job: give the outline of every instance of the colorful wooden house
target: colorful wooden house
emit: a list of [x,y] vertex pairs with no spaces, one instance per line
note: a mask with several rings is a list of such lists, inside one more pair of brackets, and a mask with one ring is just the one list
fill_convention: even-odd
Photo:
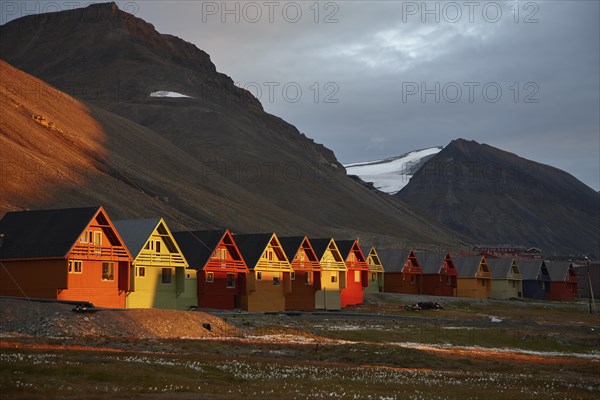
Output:
[[329,238],[322,239],[311,239],[311,243],[319,261],[322,269],[321,276],[321,289],[316,292],[315,297],[315,305],[317,309],[334,310],[341,310],[341,290],[346,287],[347,269],[346,264],[334,240]]
[[100,207],[8,212],[0,222],[0,260],[2,264],[0,271],[0,295],[82,301],[88,301],[99,307],[124,308],[126,304],[126,294],[132,291],[132,257],[105,210]]
[[384,280],[384,275],[385,271],[375,247],[371,247],[369,251],[366,256],[369,267],[369,276],[368,285],[365,289],[365,293],[372,293],[383,292]]
[[574,299],[577,297],[578,287],[578,281],[573,262],[567,261],[547,261],[546,265],[550,278],[550,289],[546,298],[547,300],[562,301],[569,301]]
[[460,256],[454,257],[454,264],[458,272],[457,287],[457,297],[464,297],[486,299],[490,298],[492,287],[492,276],[487,264],[487,260],[484,256],[478,255],[476,256]]
[[292,270],[291,265],[275,233],[265,233],[263,234],[253,234],[235,235],[234,238],[248,267],[249,271],[246,287],[246,295],[242,297],[242,309],[253,312],[272,312],[285,310],[286,297],[291,291],[291,276]]
[[515,258],[508,258],[487,258],[486,260],[489,268],[492,274],[492,285],[491,298],[504,300],[514,298],[523,298],[522,287],[522,278],[517,264]]
[[151,308],[178,309],[177,301],[178,297],[184,294],[185,282],[185,271],[187,263],[164,220],[160,218],[151,218],[149,219],[126,220],[114,221],[115,226],[133,257],[134,278],[133,283],[134,291],[127,294],[126,299],[126,308]]
[[544,260],[535,259],[537,260],[519,260],[518,265],[521,275],[522,281],[523,297],[544,300],[549,296],[550,288],[550,276]]
[[242,300],[246,295],[246,282],[249,271],[233,236],[228,230],[210,230],[208,231],[195,231],[175,232],[174,235],[189,263],[189,276],[186,280],[197,296],[193,301],[193,306],[221,309],[227,309],[242,308]]
[[346,281],[346,287],[341,290],[341,307],[345,307],[349,305],[356,305],[364,303],[364,290],[368,285],[368,277],[369,267],[357,240],[336,240],[335,242],[345,263],[347,268]]
[[422,294],[437,296],[456,296],[457,290],[457,281],[458,273],[456,269],[451,255],[447,252],[418,252],[417,256],[422,269]]
[[286,294],[285,301],[285,310],[315,311],[315,292],[321,289],[321,266],[312,246],[309,239],[305,236],[296,236],[294,237],[280,237],[279,240],[285,252],[287,257],[291,262],[292,271],[291,276],[291,292]]
[[397,249],[391,249],[389,250],[381,250],[378,252],[382,263],[386,269],[385,277],[384,292],[402,293],[409,294],[419,294],[422,290],[422,269],[416,254],[413,250]]

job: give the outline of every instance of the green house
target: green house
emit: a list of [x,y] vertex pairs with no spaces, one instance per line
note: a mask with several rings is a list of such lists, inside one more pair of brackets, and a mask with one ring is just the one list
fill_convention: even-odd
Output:
[[512,298],[523,298],[522,279],[519,269],[515,260],[511,258],[488,258],[487,261],[488,267],[492,274],[492,283],[491,298],[504,300]]
[[134,258],[133,267],[134,274],[133,285],[136,291],[127,294],[126,303],[126,308],[145,308],[186,309],[197,303],[195,285],[186,285],[186,280],[193,280],[191,274],[196,272],[187,269],[188,264],[165,222],[162,218],[153,218],[151,219],[127,220],[115,221],[115,226]]
[[368,286],[363,290],[367,293],[383,292],[384,280],[384,269],[378,254],[377,253],[375,247],[371,247],[368,253],[366,253],[367,262],[369,266]]

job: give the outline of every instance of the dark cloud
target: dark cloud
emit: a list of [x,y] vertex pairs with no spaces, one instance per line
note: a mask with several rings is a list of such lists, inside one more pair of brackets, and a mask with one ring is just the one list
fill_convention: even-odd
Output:
[[[193,43],[210,54],[218,69],[259,96],[266,110],[287,120],[309,136],[331,148],[343,163],[388,157],[415,149],[446,144],[457,136],[477,140],[568,171],[596,190],[600,187],[600,53],[599,2],[593,1],[504,2],[500,1],[456,2],[347,1],[339,2],[235,2],[174,2],[151,1],[134,3],[136,15],[154,24],[160,32],[174,34]],[[502,92],[501,98],[495,99],[498,87]],[[422,98],[422,88],[431,91]]]

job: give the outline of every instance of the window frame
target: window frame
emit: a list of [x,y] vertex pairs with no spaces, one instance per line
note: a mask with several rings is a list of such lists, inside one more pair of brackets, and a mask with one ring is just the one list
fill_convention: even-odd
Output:
[[205,278],[206,283],[214,283],[214,272],[212,272],[208,271],[206,274],[206,280]]
[[[162,268],[161,273],[161,283],[167,285],[173,284],[172,283],[172,268],[168,267],[164,267],[166,268]],[[164,273],[167,272],[168,270],[168,273]],[[167,278],[168,276],[168,279],[165,279]]]
[[[115,279],[114,264],[116,263],[109,261],[103,261],[102,263],[101,276],[101,280],[109,282],[110,281],[114,281]],[[106,272],[105,270],[106,267]]]

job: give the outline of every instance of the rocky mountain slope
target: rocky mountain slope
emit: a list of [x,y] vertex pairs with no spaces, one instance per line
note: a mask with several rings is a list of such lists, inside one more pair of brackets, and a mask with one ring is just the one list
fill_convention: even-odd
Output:
[[453,141],[440,152],[423,164],[406,186],[395,196],[416,210],[435,219],[454,231],[471,238],[473,242],[481,244],[513,244],[539,247],[548,255],[555,253],[565,254],[590,253],[598,255],[600,244],[599,198],[598,193],[568,173],[553,167],[528,160],[485,144],[459,139]]
[[[95,4],[79,10],[24,17],[0,26],[0,57],[10,64],[52,85],[48,85],[7,65],[2,65],[2,101],[8,111],[2,114],[0,125],[2,131],[1,154],[4,164],[25,172],[37,168],[46,171],[61,171],[57,178],[8,173],[1,197],[3,211],[11,209],[104,204],[115,218],[161,215],[177,227],[200,228],[228,227],[240,233],[275,230],[284,234],[300,233],[354,237],[389,243],[405,241],[448,243],[454,239],[441,226],[413,213],[402,203],[368,190],[348,177],[329,149],[315,143],[283,120],[264,112],[258,100],[233,85],[231,78],[218,72],[207,54],[193,45],[175,37],[158,33],[152,25],[121,11],[113,4]],[[177,92],[190,97],[153,97],[155,91]]]

